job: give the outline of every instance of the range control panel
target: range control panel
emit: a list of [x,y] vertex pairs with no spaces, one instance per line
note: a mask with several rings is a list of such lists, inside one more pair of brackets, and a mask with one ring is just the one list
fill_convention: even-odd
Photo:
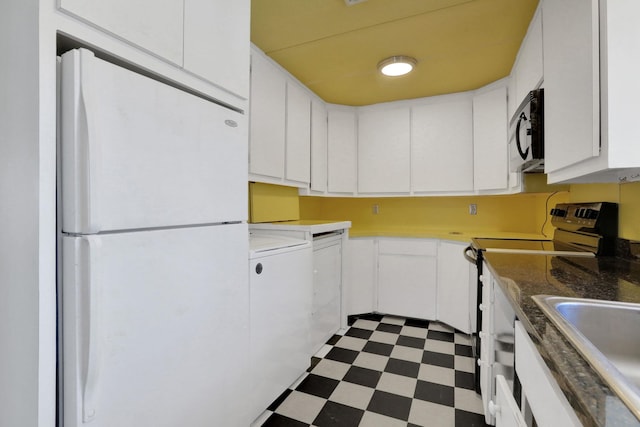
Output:
[[586,232],[595,233],[604,236],[617,236],[618,218],[618,206],[616,203],[604,202],[596,202],[592,203],[564,203],[558,204],[550,212],[552,224],[558,228],[573,231],[583,230]]

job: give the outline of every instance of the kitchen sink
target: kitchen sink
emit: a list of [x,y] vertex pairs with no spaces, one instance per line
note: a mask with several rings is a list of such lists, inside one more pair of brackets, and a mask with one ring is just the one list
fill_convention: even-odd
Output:
[[640,419],[640,304],[540,295],[532,297],[534,301],[590,364],[636,416]]

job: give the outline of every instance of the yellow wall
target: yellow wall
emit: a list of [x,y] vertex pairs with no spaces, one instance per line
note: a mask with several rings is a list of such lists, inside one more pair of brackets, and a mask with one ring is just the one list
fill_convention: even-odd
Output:
[[638,213],[640,210],[640,182],[620,184],[579,184],[571,185],[570,190],[570,201],[574,202],[591,201],[605,201],[614,202],[619,204],[619,237],[631,240],[640,240],[640,221]]
[[[552,228],[548,220],[548,211],[557,203],[606,201],[619,203],[619,237],[631,240],[640,240],[640,182],[624,184],[579,184],[571,185],[568,192],[522,194],[506,196],[422,197],[362,198],[298,197],[297,189],[266,184],[250,183],[251,222],[266,222],[291,219],[352,220],[352,230],[361,232],[392,231],[406,232],[427,230],[460,231],[501,231],[517,233],[540,233],[544,224],[544,234],[551,236]],[[478,204],[478,215],[469,215],[467,206],[472,203]],[[373,205],[378,205],[378,214],[373,213]]]
[[[556,203],[566,201],[568,196],[566,192],[557,193],[527,194],[503,196],[431,197],[357,198],[335,198],[301,197],[300,202],[301,217],[307,219],[352,220],[352,230],[360,232],[393,231],[405,232],[427,230],[466,231],[494,231],[520,233],[540,233],[546,218],[546,214]],[[477,215],[469,215],[469,206],[472,202],[477,205]],[[545,234],[549,234],[553,229],[547,221],[544,228]],[[377,204],[379,214],[374,214],[374,208]]]
[[249,185],[249,221],[253,223],[264,222],[269,222],[300,219],[298,192],[297,188],[251,182]]

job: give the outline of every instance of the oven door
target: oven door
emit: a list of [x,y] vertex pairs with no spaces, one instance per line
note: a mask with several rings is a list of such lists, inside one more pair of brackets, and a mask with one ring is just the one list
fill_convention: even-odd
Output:
[[482,302],[479,306],[479,309],[482,313],[482,319],[479,334],[478,332],[479,344],[479,356],[477,362],[476,378],[482,399],[486,423],[490,425],[494,424],[494,417],[489,410],[489,404],[493,398],[494,394],[493,367],[494,369],[494,343],[492,337],[493,312],[491,303],[493,292],[493,281],[489,271],[483,273],[480,279],[481,283]]

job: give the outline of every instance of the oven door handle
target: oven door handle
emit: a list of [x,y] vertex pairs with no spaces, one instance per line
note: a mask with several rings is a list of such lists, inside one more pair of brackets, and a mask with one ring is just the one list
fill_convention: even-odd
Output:
[[[471,245],[467,247],[464,250],[463,255],[464,253],[464,258],[469,262],[474,265],[477,265],[477,254],[475,248],[474,249]],[[472,255],[469,254],[471,253]]]

